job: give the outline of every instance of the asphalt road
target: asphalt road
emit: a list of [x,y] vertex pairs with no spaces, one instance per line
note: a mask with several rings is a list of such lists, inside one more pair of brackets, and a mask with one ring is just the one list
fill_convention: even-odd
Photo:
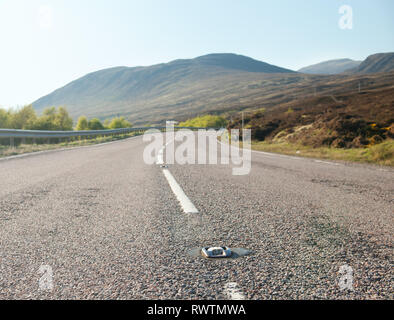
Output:
[[[251,174],[244,176],[232,176],[232,165],[169,165],[167,174],[159,165],[145,165],[142,155],[146,144],[138,137],[129,140],[65,151],[43,153],[0,161],[0,299],[284,299],[393,299],[393,211],[394,169],[371,166],[328,162],[253,152]],[[219,245],[250,250],[251,254],[230,259],[207,260],[196,254],[201,247]],[[353,270],[353,290],[341,290],[339,269],[346,264]],[[199,213],[188,213],[178,200],[180,190]],[[177,184],[178,194],[173,193],[174,185],[169,184],[169,174]]]

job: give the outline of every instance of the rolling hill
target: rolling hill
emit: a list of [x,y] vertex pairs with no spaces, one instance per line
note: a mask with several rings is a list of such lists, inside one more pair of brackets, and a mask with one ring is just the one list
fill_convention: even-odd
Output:
[[263,108],[268,109],[276,108],[312,96],[328,96],[358,92],[359,88],[363,91],[392,88],[394,72],[373,74],[369,72],[392,69],[392,54],[381,54],[370,56],[355,70],[333,75],[312,74],[298,73],[243,56],[232,54],[212,54],[192,59],[184,59],[147,67],[117,67],[94,72],[74,81],[33,103],[38,112],[49,106],[66,106],[74,119],[81,115],[92,117],[98,117],[103,120],[122,114],[135,125],[158,124],[170,119],[182,121],[195,116],[209,113],[231,115],[243,110],[250,110]]
[[350,70],[354,73],[361,73],[365,74],[370,73],[387,72],[394,71],[394,52],[390,52],[392,53],[380,53],[372,55],[371,55],[356,68],[352,70]]
[[212,54],[192,59],[176,60],[168,63],[145,67],[118,67],[94,72],[72,82],[48,95],[41,98],[33,103],[34,108],[40,111],[49,106],[66,106],[74,118],[83,114],[89,117],[96,116],[104,119],[118,114],[122,114],[135,123],[152,122],[160,121],[174,115],[185,116],[201,111],[205,105],[207,109],[221,101],[225,102],[227,98],[237,92],[242,98],[242,92],[248,89],[248,84],[253,83],[255,79],[261,79],[268,75],[287,74],[292,75],[293,71],[275,66],[240,55],[230,54]]
[[326,61],[316,64],[299,69],[298,72],[310,74],[338,74],[351,69],[357,68],[363,61],[356,61],[349,59],[338,59]]

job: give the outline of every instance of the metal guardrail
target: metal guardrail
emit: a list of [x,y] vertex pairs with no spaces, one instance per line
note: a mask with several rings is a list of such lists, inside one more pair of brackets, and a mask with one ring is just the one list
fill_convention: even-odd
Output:
[[[125,134],[133,132],[143,132],[152,129],[163,130],[167,128],[165,126],[161,127],[153,127],[127,128],[104,130],[97,130],[75,131],[53,131],[31,130],[5,129],[0,129],[0,138],[10,138],[10,145],[14,145],[14,138],[20,138],[24,139],[28,138],[37,139],[43,138],[47,139],[54,138],[63,138],[86,137],[90,137],[112,135]],[[207,128],[185,127],[174,127],[174,129],[189,129],[193,130],[204,129],[209,129]]]
[[[65,138],[69,137],[90,136],[106,135],[125,134],[132,132],[141,132],[146,131],[150,129],[156,129],[161,130],[166,129],[165,125],[164,127],[158,127],[124,128],[120,129],[100,130],[71,131],[54,131],[32,130],[3,129],[0,129],[0,138],[4,137],[25,138]],[[206,129],[208,128],[185,127],[174,127],[174,129],[190,129],[194,130],[199,129]]]

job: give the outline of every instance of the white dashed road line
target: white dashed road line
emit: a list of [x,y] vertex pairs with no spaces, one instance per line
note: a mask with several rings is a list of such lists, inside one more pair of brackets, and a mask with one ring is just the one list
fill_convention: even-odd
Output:
[[173,192],[177,198],[182,208],[185,213],[196,213],[200,212],[197,209],[191,201],[184,192],[180,186],[172,175],[168,169],[163,169],[163,173],[167,180]]
[[[167,180],[172,190],[179,202],[184,212],[190,214],[195,214],[200,212],[198,210],[187,196],[181,187],[177,182],[173,176],[168,169],[162,169],[163,173]],[[164,151],[166,146],[167,146],[174,141],[166,143],[166,145],[162,147],[158,153],[157,160],[157,165],[165,165],[163,157]]]
[[224,288],[224,294],[231,300],[245,300],[245,296],[241,291],[239,288],[238,284],[235,282],[229,282],[231,283],[227,283]]

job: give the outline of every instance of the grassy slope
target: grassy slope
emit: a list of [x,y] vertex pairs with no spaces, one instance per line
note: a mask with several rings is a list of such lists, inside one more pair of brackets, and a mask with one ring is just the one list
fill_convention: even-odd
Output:
[[[258,150],[326,159],[362,162],[393,166],[394,158],[393,142],[394,134],[394,89],[391,78],[393,73],[366,76],[363,81],[361,94],[357,91],[329,92],[304,97],[300,99],[281,104],[272,109],[264,111],[253,111],[246,113],[244,118],[245,126],[252,129],[253,147]],[[241,117],[238,113],[234,118],[229,128],[241,128]],[[344,77],[343,89],[351,86]],[[366,91],[365,86],[371,88]]]
[[275,143],[261,142],[253,141],[252,146],[253,150],[279,153],[289,155],[316,158],[334,160],[350,161],[355,162],[375,164],[390,166],[394,166],[394,140],[391,139],[380,144],[364,148],[350,148],[352,149],[334,148],[327,147],[311,148],[303,145],[281,142],[283,143]]

